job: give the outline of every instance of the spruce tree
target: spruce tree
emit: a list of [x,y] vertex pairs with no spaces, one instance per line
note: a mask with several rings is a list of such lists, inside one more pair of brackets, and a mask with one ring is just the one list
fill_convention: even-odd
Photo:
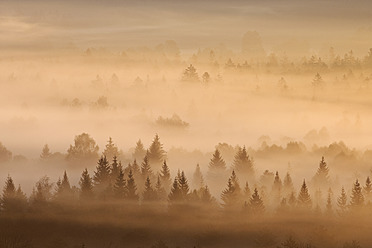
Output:
[[216,149],[211,160],[209,164],[209,167],[210,171],[214,172],[215,171],[219,172],[220,171],[225,171],[226,169],[226,164],[224,160],[222,158],[220,153],[218,149]]
[[239,147],[237,152],[234,158],[233,167],[234,169],[238,174],[243,176],[244,174],[244,178],[249,177],[249,179],[252,179],[254,175],[253,162],[253,160],[249,158],[245,146],[243,148]]
[[156,196],[157,194],[157,200],[162,201],[166,200],[167,197],[166,192],[163,186],[162,187],[162,183],[159,175],[157,178],[157,182],[155,186]]
[[332,193],[330,189],[328,192],[326,207],[326,213],[328,217],[331,217],[333,214],[332,200],[331,196],[332,198]]
[[251,195],[251,191],[249,187],[248,182],[246,182],[244,189],[244,199],[247,200],[249,199]]
[[83,200],[89,200],[93,198],[93,183],[91,178],[89,174],[87,169],[85,169],[82,174],[79,182],[80,188],[80,199]]
[[279,202],[281,198],[282,183],[278,173],[278,171],[276,171],[276,172],[273,185],[272,188],[272,195],[275,199],[273,200],[278,203],[280,203]]
[[45,144],[43,148],[41,153],[40,158],[44,160],[47,159],[49,159],[51,156],[52,155],[49,148],[48,144]]
[[153,172],[152,172],[148,157],[147,155],[146,155],[143,160],[142,164],[141,165],[141,176],[144,181],[145,181],[147,177],[153,177]]
[[304,180],[300,190],[300,192],[297,199],[297,204],[299,208],[308,210],[311,209],[312,204],[310,195],[309,195],[307,186],[305,180]]
[[115,182],[115,181],[119,174],[119,172],[121,168],[121,164],[118,162],[117,157],[118,156],[114,156],[112,162],[110,171],[111,171],[110,175],[111,181]]
[[354,183],[350,199],[350,207],[352,210],[359,209],[362,205],[363,207],[364,201],[364,197],[362,193],[362,188],[358,180],[357,179],[355,183]]
[[291,194],[294,190],[294,188],[291,176],[290,175],[288,171],[283,181],[283,192],[285,196],[286,194],[286,196]]
[[16,189],[12,178],[8,175],[8,176],[5,183],[2,196],[0,200],[0,206],[2,210],[7,212],[11,211],[15,208],[17,203],[16,200]]
[[154,168],[155,171],[157,171],[161,166],[165,158],[165,151],[163,150],[163,146],[160,141],[158,134],[156,134],[149,148],[148,153],[148,157],[150,164],[152,164]]
[[146,154],[146,149],[145,151],[144,146],[140,139],[139,139],[137,143],[136,144],[136,145],[133,155],[132,155],[134,160],[142,160]]
[[200,169],[199,163],[198,165],[197,163],[196,168],[193,174],[193,178],[192,183],[194,188],[199,189],[203,187],[204,185],[204,179]]
[[239,207],[239,206],[241,202],[241,191],[235,171],[233,171],[232,174],[228,180],[227,187],[221,194],[221,198],[223,202],[223,207],[226,209],[233,209]]
[[341,194],[338,198],[337,200],[337,204],[339,209],[339,215],[344,215],[347,211],[347,197],[344,187],[342,187]]
[[160,179],[163,186],[167,193],[170,190],[171,182],[172,184],[171,179],[170,170],[165,160],[164,160],[161,171],[160,172]]
[[184,171],[182,171],[181,174],[178,179],[179,186],[181,191],[183,200],[187,201],[186,200],[188,199],[189,189],[188,181],[185,175]]
[[113,187],[113,191],[115,199],[120,200],[122,200],[126,198],[127,192],[127,186],[126,181],[124,177],[124,173],[122,167],[119,167],[118,175],[117,175],[114,186]]
[[151,184],[151,181],[149,177],[147,177],[145,183],[145,188],[143,194],[143,201],[153,201],[157,200],[157,198],[156,193]]
[[366,180],[365,186],[363,188],[364,193],[365,197],[366,202],[371,200],[372,192],[372,183],[369,176],[368,176]]
[[314,182],[316,186],[323,186],[328,184],[329,182],[329,169],[326,162],[325,161],[323,156],[320,162],[316,175],[314,177]]
[[175,177],[168,197],[171,204],[176,203],[178,203],[182,201],[183,199],[182,190],[181,192],[180,186],[178,181],[178,177],[179,176]]
[[257,188],[255,188],[250,200],[249,205],[250,212],[254,215],[260,215],[264,213],[265,209],[263,202],[260,196],[259,196]]
[[127,184],[127,192],[126,199],[132,201],[138,201],[139,198],[136,192],[137,189],[135,181],[132,170],[130,170],[128,175]]
[[120,156],[118,147],[114,144],[112,139],[110,136],[109,139],[105,147],[105,150],[103,151],[103,155],[106,157],[109,162],[115,157]]
[[57,182],[57,186],[56,190],[55,199],[58,201],[66,201],[70,199],[73,195],[67,174],[66,170],[65,172],[64,170],[63,178]]
[[202,203],[208,205],[214,202],[214,199],[209,190],[208,186],[204,186],[206,187],[202,187],[200,199]]
[[107,156],[102,156],[99,160],[97,165],[96,170],[94,173],[94,178],[93,178],[95,186],[102,186],[106,187],[110,179],[110,168],[109,163],[106,157]]

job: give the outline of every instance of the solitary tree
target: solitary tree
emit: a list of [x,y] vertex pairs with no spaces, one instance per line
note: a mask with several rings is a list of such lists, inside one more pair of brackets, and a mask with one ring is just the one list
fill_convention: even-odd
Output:
[[209,166],[209,170],[212,172],[220,172],[220,171],[224,172],[226,169],[226,164],[221,155],[218,149],[216,149],[211,160],[210,161]]
[[197,72],[195,68],[191,63],[185,70],[183,73],[182,77],[182,81],[187,82],[199,82],[199,77]]
[[43,148],[41,153],[40,158],[44,160],[45,159],[46,159],[50,158],[52,154],[51,154],[48,144],[45,144]]

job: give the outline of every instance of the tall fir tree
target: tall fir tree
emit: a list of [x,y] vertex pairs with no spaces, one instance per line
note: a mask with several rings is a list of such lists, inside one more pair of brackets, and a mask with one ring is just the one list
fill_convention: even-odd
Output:
[[327,217],[332,217],[333,215],[332,197],[332,192],[329,188],[327,199],[326,208],[326,213]]
[[159,175],[158,174],[157,181],[157,182],[155,186],[156,196],[157,194],[157,200],[161,201],[165,201],[167,197],[166,191],[165,190],[163,186]]
[[158,134],[156,134],[149,148],[148,153],[148,157],[150,164],[152,164],[154,168],[155,171],[158,171],[160,168],[165,158],[165,154],[166,154],[160,141]]
[[67,202],[67,201],[72,199],[73,195],[73,191],[72,191],[68,177],[66,171],[64,171],[63,178],[57,182],[57,186],[55,195],[55,199],[58,201],[62,201]]
[[216,149],[211,160],[210,161],[209,166],[209,170],[214,172],[215,171],[225,171],[226,169],[226,164],[221,155],[218,149]]
[[184,171],[182,171],[180,176],[178,176],[178,181],[179,185],[182,195],[183,200],[186,201],[188,200],[189,188],[188,181],[185,175]]
[[110,171],[110,177],[111,181],[115,182],[115,181],[119,174],[120,169],[122,169],[121,163],[117,161],[117,156],[114,156],[112,160]]
[[364,203],[364,197],[362,193],[362,188],[358,180],[357,179],[353,186],[352,191],[350,198],[350,206],[351,210],[356,210],[356,211],[362,207]]
[[169,202],[171,204],[179,203],[183,200],[183,196],[179,183],[179,179],[177,175],[174,179],[172,186],[172,187],[168,196]]
[[241,195],[241,191],[235,171],[233,171],[232,174],[228,180],[227,187],[223,191],[221,195],[221,199],[223,202],[223,207],[228,210],[239,208],[242,202]]
[[312,203],[310,195],[309,195],[307,186],[305,180],[304,180],[300,190],[300,192],[297,199],[297,206],[302,209],[306,210],[310,210],[312,206]]
[[124,173],[122,167],[119,167],[119,171],[114,184],[113,189],[114,198],[118,200],[122,200],[126,198],[127,192],[127,186],[126,181],[124,177]]
[[149,202],[157,200],[157,196],[155,191],[152,186],[151,181],[149,175],[146,179],[145,184],[145,188],[143,194],[143,201],[145,202]]
[[50,151],[48,144],[45,144],[40,155],[40,158],[43,160],[49,159],[52,155],[52,153]]
[[11,211],[18,206],[15,205],[17,204],[16,199],[16,189],[12,178],[8,175],[8,176],[5,183],[2,196],[0,200],[0,204],[1,210],[7,212]]
[[282,193],[282,182],[279,176],[279,174],[277,170],[276,172],[272,188],[272,195],[274,199],[272,200],[278,205],[279,205]]
[[294,188],[293,184],[292,179],[289,172],[288,171],[283,181],[283,193],[285,196],[289,196],[294,190]]
[[146,178],[149,177],[153,178],[153,174],[149,161],[148,156],[146,155],[143,160],[142,164],[141,165],[141,176],[144,182],[145,180],[146,182]]
[[118,157],[120,154],[118,147],[115,145],[111,137],[110,136],[108,141],[103,152],[103,154],[107,159],[109,163],[113,160],[114,157]]
[[244,189],[244,198],[246,202],[250,197],[251,195],[251,191],[249,187],[248,182],[246,182]]
[[343,186],[341,192],[341,193],[339,197],[337,199],[337,205],[339,209],[338,213],[342,216],[346,213],[348,209],[347,204],[347,197],[346,192]]
[[93,197],[94,196],[93,191],[93,183],[92,178],[91,178],[87,169],[85,169],[82,173],[79,183],[80,187],[80,199],[83,200],[91,200]]
[[239,147],[237,152],[234,158],[233,167],[233,168],[239,175],[248,180],[252,180],[254,178],[254,174],[253,161],[249,156],[247,153],[245,146],[243,148]]
[[318,170],[313,179],[315,184],[315,186],[321,187],[329,184],[329,169],[325,160],[323,156],[319,164]]
[[365,197],[365,201],[368,202],[371,200],[372,196],[372,183],[369,176],[368,176],[366,180],[365,185],[363,188],[364,195]]
[[259,195],[257,188],[255,188],[250,200],[249,204],[249,208],[250,212],[251,213],[255,216],[256,215],[261,215],[263,214],[265,210],[265,205],[264,207],[263,201]]
[[196,167],[195,172],[194,170],[192,184],[195,189],[199,189],[203,187],[204,185],[204,179],[201,171],[200,168],[199,164],[197,164]]
[[139,160],[139,161],[143,160],[144,156],[146,155],[146,151],[143,144],[141,140],[139,139],[136,144],[136,145],[133,155],[132,155],[134,160]]
[[102,186],[106,187],[110,179],[110,168],[109,163],[106,157],[107,156],[102,156],[99,160],[97,165],[96,170],[94,173],[94,177],[93,178],[95,186]]
[[134,202],[138,202],[139,198],[137,192],[137,188],[133,174],[132,170],[130,170],[128,175],[127,184],[127,190],[126,199]]
[[162,168],[160,172],[160,179],[163,186],[166,192],[168,192],[170,191],[171,183],[172,185],[171,179],[170,170],[165,160],[163,162]]

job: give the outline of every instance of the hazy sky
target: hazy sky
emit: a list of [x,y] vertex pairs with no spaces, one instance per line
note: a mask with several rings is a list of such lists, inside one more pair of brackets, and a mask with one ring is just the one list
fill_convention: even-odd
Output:
[[223,43],[239,51],[242,36],[246,31],[256,30],[261,34],[266,50],[273,50],[289,40],[295,40],[299,43],[305,41],[309,43],[310,47],[318,50],[325,46],[333,45],[337,48],[344,49],[351,49],[353,45],[357,44],[361,52],[365,51],[372,36],[372,1],[290,1],[284,0],[242,1],[86,1],[0,1],[0,48],[11,49],[29,48],[38,49],[72,47],[85,48],[91,46],[102,46],[117,50],[121,50],[130,46],[151,45],[170,39],[174,40],[180,45],[181,49],[195,49]]

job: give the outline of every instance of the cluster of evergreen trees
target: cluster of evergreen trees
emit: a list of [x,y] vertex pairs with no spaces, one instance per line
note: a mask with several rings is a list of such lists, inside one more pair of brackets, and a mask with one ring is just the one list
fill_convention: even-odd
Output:
[[[218,149],[216,149],[210,161],[206,181],[198,164],[196,168],[192,180],[192,189],[184,172],[179,170],[173,179],[166,161],[164,151],[158,135],[156,135],[149,149],[145,151],[140,140],[134,152],[135,159],[124,168],[116,155],[119,151],[115,149],[111,138],[104,153],[98,160],[94,175],[90,175],[87,169],[82,172],[79,182],[79,187],[71,186],[66,172],[55,184],[51,183],[49,178],[45,176],[37,182],[29,198],[22,192],[21,186],[16,187],[11,176],[7,177],[1,198],[0,207],[3,212],[21,212],[34,209],[44,208],[52,204],[68,204],[96,202],[121,202],[125,204],[157,205],[161,203],[165,206],[187,206],[196,205],[216,209],[223,209],[227,211],[239,211],[253,215],[259,215],[265,212],[287,213],[297,211],[319,213],[322,206],[329,217],[334,214],[344,215],[349,212],[356,212],[370,207],[370,201],[372,194],[372,183],[368,176],[364,187],[360,185],[358,180],[354,183],[349,200],[343,187],[338,198],[333,200],[333,192],[330,186],[329,169],[323,156],[316,173],[312,180],[312,186],[317,189],[312,200],[305,179],[297,195],[289,172],[282,181],[277,171],[274,175],[266,170],[257,182],[256,180],[253,159],[249,157],[245,147],[239,148],[235,156],[233,166],[229,170]],[[206,182],[213,188],[221,188],[221,182],[227,182],[227,186],[220,194],[220,201],[213,197],[209,187]],[[325,207],[321,205],[320,197],[321,189],[329,188]],[[245,187],[241,187],[238,176],[243,180]],[[137,158],[143,156],[141,164],[137,164]],[[111,161],[107,160],[107,155],[113,156]],[[254,187],[251,189],[248,182],[253,183]]]

